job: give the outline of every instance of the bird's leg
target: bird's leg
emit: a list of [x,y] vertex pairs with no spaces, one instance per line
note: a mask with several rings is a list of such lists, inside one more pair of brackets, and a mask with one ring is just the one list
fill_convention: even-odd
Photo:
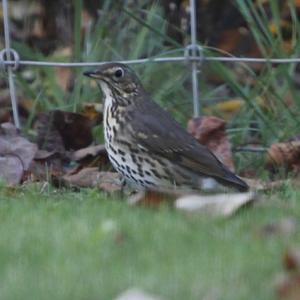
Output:
[[120,179],[121,188],[121,192],[122,196],[124,196],[126,187],[127,187],[127,183],[125,178],[123,175]]

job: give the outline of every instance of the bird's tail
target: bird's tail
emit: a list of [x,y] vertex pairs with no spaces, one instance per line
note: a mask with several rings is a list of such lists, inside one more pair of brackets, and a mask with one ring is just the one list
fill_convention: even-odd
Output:
[[225,173],[223,177],[215,177],[214,179],[225,186],[234,188],[241,192],[247,192],[249,189],[249,187],[247,183],[241,179],[236,175],[228,169],[227,168],[223,171],[225,171]]

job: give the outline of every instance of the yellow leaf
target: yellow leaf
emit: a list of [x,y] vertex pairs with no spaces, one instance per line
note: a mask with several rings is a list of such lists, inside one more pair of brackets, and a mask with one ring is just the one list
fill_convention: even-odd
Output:
[[244,104],[244,100],[241,98],[234,98],[230,100],[218,103],[214,105],[208,107],[204,109],[204,112],[207,114],[213,114],[213,112],[218,112],[222,113],[223,118],[227,120],[231,118],[237,111],[239,111]]

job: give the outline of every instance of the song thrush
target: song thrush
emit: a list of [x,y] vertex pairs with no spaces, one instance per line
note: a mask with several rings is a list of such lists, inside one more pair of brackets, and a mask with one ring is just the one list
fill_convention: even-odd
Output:
[[118,63],[105,63],[95,70],[86,72],[83,74],[97,80],[105,96],[104,113],[104,132],[106,148],[111,162],[115,169],[124,176],[125,180],[139,189],[150,190],[168,190],[172,189],[185,190],[201,190],[205,179],[210,178],[223,185],[245,191],[249,188],[247,184],[233,173],[206,147],[202,145],[177,122],[173,119],[171,115],[154,102],[144,89],[140,81],[131,68],[126,65]]

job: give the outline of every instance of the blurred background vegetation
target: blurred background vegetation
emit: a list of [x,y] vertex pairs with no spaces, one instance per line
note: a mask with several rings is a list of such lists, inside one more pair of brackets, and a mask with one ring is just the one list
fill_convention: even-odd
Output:
[[[21,0],[10,0],[11,35],[13,42],[13,46],[24,60],[69,61],[105,61],[183,55],[184,47],[190,43],[189,28],[189,0],[164,1],[143,0],[111,1],[76,0],[72,1]],[[299,67],[295,64],[253,64],[204,62],[200,70],[200,98],[203,114],[218,116],[227,120],[227,132],[235,149],[242,146],[268,147],[274,142],[295,139],[299,133],[299,119],[300,105],[299,90],[300,86]],[[300,29],[299,23],[300,1],[259,0],[255,1],[247,0],[224,1],[212,0],[197,0],[197,31],[199,43],[207,56],[229,55],[255,57],[290,58],[299,56],[300,41],[299,37]],[[82,76],[83,69],[39,67],[22,67],[16,74],[19,106],[23,127],[33,135],[36,116],[39,112],[57,109],[80,112],[84,103],[101,102],[98,88]],[[184,125],[192,116],[192,101],[190,67],[185,63],[147,63],[134,66],[146,88],[160,104],[168,110]],[[258,152],[236,152],[236,159],[239,170],[262,175],[263,169],[264,153]],[[11,119],[10,102],[5,76],[2,72],[0,83],[2,88],[0,94],[0,123]],[[3,26],[0,26],[0,36],[3,38]],[[3,48],[3,39],[0,46]]]

